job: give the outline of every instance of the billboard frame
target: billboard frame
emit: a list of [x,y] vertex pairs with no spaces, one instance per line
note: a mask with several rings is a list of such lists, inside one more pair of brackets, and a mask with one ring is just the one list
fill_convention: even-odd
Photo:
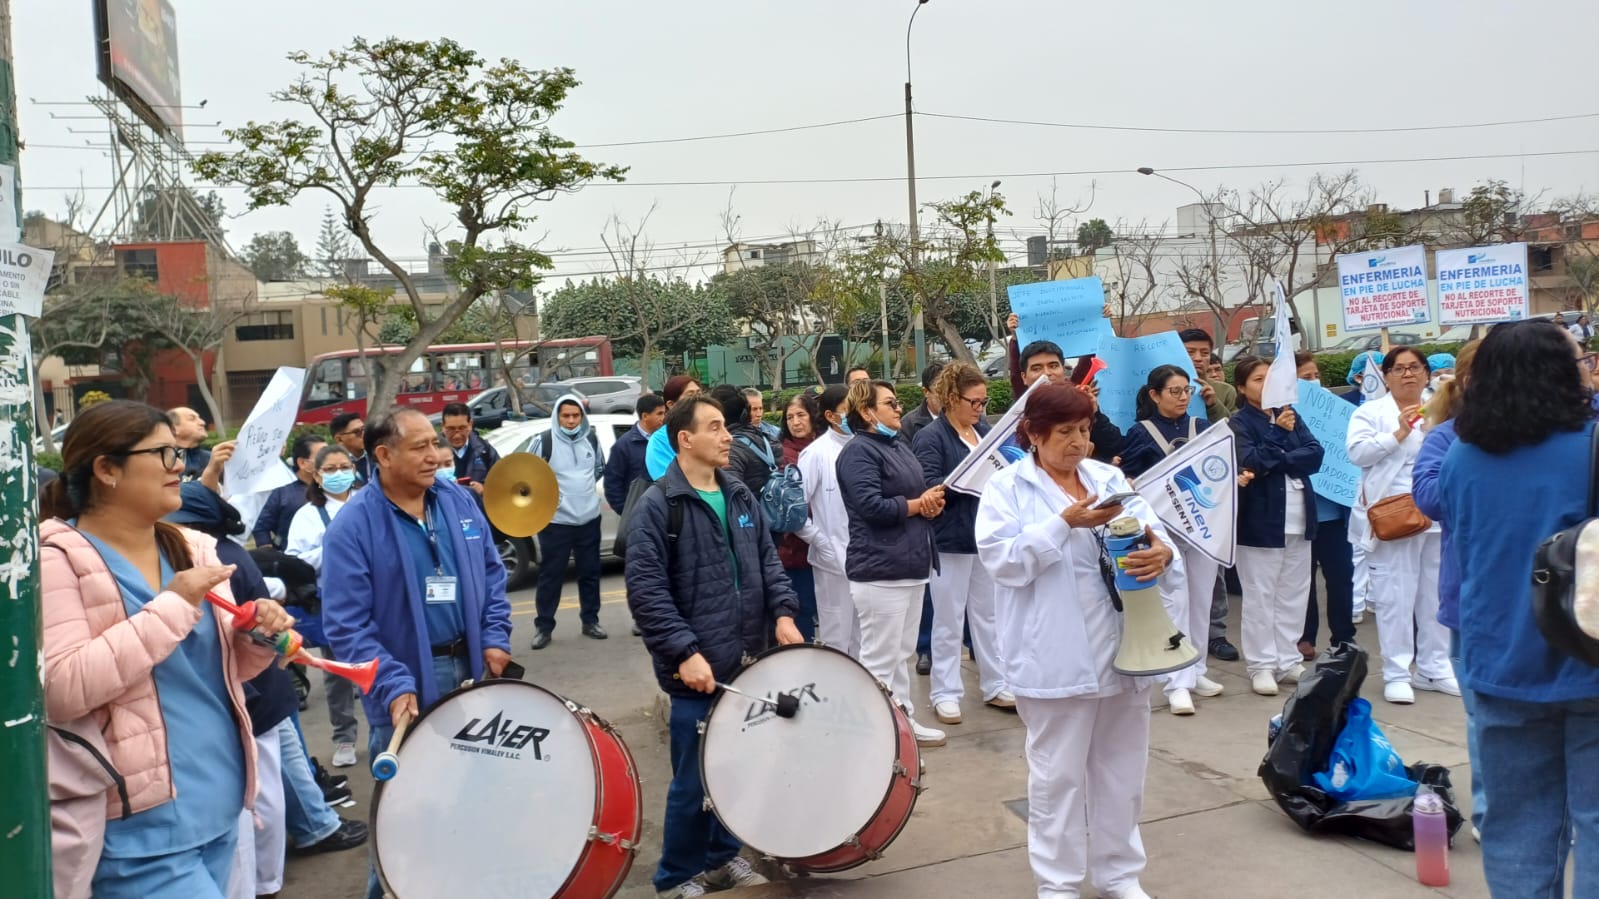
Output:
[[[183,122],[181,80],[176,41],[176,13],[171,0],[131,0],[132,5],[154,4],[161,17],[162,40],[166,54],[165,64],[170,72],[147,75],[134,65],[120,66],[113,45],[111,6],[128,4],[130,0],[92,0],[96,49],[97,72],[99,80],[144,123],[159,134],[181,142]],[[149,85],[151,94],[163,86],[170,88],[170,96],[147,96],[145,89],[125,75]],[[164,81],[167,73],[177,77],[175,81]]]

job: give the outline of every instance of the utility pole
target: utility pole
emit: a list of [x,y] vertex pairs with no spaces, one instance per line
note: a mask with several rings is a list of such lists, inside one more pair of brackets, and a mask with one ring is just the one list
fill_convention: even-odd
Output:
[[[8,885],[6,894],[22,899],[49,899],[53,896],[42,669],[37,506],[37,476],[33,454],[33,366],[28,323],[22,315],[0,316],[0,442],[7,444],[0,491],[0,544],[8,548],[9,564],[0,591],[0,760],[0,797],[0,871]],[[18,122],[12,48],[10,0],[0,0],[0,163],[17,165],[19,157]],[[19,221],[0,221],[0,242],[20,242]],[[20,192],[14,183],[2,187],[13,192],[11,208],[20,214]]]
[[[919,0],[908,21],[906,43],[907,77],[904,87],[904,98],[907,152],[907,184],[908,188],[910,259],[913,272],[919,271],[919,234],[914,151],[911,62],[911,31],[917,13],[929,0]],[[924,315],[921,302],[913,289],[911,294],[913,321],[914,345],[916,360],[913,370],[919,370],[927,365]]]

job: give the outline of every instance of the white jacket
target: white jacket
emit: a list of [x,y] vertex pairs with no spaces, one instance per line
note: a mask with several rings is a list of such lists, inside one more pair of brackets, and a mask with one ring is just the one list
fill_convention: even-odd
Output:
[[[288,534],[285,552],[306,562],[321,573],[325,527],[318,507],[308,501],[296,513],[292,519]],[[330,496],[326,500],[325,510],[330,521],[346,503]]]
[[[1112,606],[1099,569],[1099,538],[1092,529],[1071,529],[1059,514],[1072,502],[1030,456],[993,475],[984,487],[975,524],[979,558],[996,583],[996,628],[1006,683],[1017,696],[1043,699],[1104,696],[1148,688],[1151,679],[1117,675],[1110,665],[1118,649],[1122,627],[1121,615]],[[1099,496],[1132,489],[1119,469],[1087,459],[1077,469],[1088,491]],[[1171,546],[1171,540],[1147,503],[1136,497],[1123,506]],[[1159,582],[1163,595],[1181,587],[1180,579],[1163,575]]]
[[849,525],[848,516],[838,484],[836,465],[839,454],[851,438],[830,428],[800,453],[798,463],[810,516],[797,535],[810,545],[809,561],[812,566],[842,577],[845,573],[845,561],[849,540]]
[[1413,429],[1402,444],[1392,436],[1399,426],[1399,406],[1391,394],[1361,405],[1352,416],[1346,438],[1346,449],[1351,462],[1362,469],[1356,501],[1351,513],[1348,534],[1350,542],[1369,550],[1375,545],[1366,512],[1370,505],[1388,497],[1411,492],[1413,463],[1425,440],[1425,435],[1419,427]]

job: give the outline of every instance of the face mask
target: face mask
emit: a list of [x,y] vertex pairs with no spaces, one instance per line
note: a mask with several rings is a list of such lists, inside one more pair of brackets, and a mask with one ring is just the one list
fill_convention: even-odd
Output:
[[558,427],[561,433],[569,437],[576,437],[581,431],[581,425],[577,426],[579,427],[569,428],[562,426]]
[[847,419],[841,418],[839,419],[838,426],[841,432],[846,435],[852,434],[852,431]]
[[878,421],[875,425],[877,433],[890,438],[897,436],[898,431],[890,428]]
[[440,483],[450,483],[454,481],[454,469],[449,467],[441,467],[436,469],[435,476],[436,481]]
[[355,471],[341,471],[322,475],[322,485],[325,492],[331,494],[342,494],[350,490],[354,486],[355,476]]

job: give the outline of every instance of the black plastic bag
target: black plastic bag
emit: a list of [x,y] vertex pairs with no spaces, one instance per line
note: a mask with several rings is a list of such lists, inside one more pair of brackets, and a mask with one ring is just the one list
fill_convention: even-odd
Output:
[[[1284,705],[1281,728],[1271,741],[1258,772],[1272,797],[1294,822],[1307,832],[1341,834],[1363,838],[1406,850],[1413,850],[1412,797],[1343,802],[1329,796],[1314,785],[1310,775],[1327,768],[1333,745],[1344,726],[1348,703],[1358,695],[1367,671],[1367,654],[1357,647],[1345,646],[1323,653],[1301,678],[1293,695]],[[1455,804],[1447,767],[1418,762],[1407,767],[1408,776],[1437,794],[1443,800],[1451,841],[1464,820]]]

